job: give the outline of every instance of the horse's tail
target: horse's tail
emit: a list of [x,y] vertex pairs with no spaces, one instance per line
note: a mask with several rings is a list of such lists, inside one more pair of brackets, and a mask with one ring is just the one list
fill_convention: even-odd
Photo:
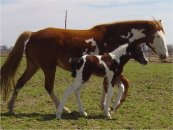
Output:
[[72,72],[71,76],[74,77],[76,77],[76,70],[79,69],[80,66],[79,65],[81,59],[79,58],[71,58],[70,61],[71,68]]
[[1,69],[1,76],[0,74],[1,82],[0,81],[1,89],[1,93],[5,101],[7,98],[7,96],[12,85],[14,86],[14,77],[17,70],[19,64],[22,58],[24,50],[24,47],[26,42],[30,37],[32,33],[32,32],[27,31],[27,32],[22,33],[17,40],[14,47],[8,56],[7,59],[3,65]]

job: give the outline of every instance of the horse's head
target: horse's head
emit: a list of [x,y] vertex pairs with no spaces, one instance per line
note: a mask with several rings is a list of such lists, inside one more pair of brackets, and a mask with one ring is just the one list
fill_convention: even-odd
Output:
[[145,57],[144,52],[143,54],[142,47],[139,45],[137,45],[133,43],[130,43],[128,48],[127,52],[130,56],[132,58],[137,61],[141,64],[145,65],[149,62],[148,61]]
[[154,31],[152,32],[155,32],[151,34],[153,38],[152,38],[151,42],[147,43],[147,44],[155,53],[159,55],[160,60],[165,60],[166,58],[167,56],[168,58],[168,50],[166,45],[165,34],[163,28],[161,24],[161,21],[158,21],[154,20],[155,21],[152,21],[153,26],[154,24]]

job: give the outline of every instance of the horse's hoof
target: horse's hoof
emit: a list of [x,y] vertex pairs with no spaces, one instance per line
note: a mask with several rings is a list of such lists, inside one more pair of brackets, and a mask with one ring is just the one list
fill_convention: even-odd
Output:
[[8,113],[8,114],[15,115],[14,111],[13,110],[9,110]]
[[56,119],[61,119],[61,113],[57,113],[56,115]]
[[68,108],[64,107],[63,110],[64,113],[70,114],[71,112]]
[[79,112],[80,115],[87,117],[88,115],[84,110],[83,112]]

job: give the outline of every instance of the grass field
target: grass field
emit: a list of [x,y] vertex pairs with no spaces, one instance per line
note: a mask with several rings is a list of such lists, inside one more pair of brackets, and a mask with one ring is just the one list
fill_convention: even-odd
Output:
[[[173,90],[172,83],[173,85],[172,68],[172,64],[164,63],[150,63],[146,66],[143,66],[135,62],[131,61],[125,66],[124,73],[128,78],[130,82],[130,86],[128,94],[127,99],[124,103],[116,112],[112,113],[113,119],[110,120],[103,116],[101,109],[99,107],[101,93],[102,79],[95,76],[92,77],[89,82],[85,84],[85,88],[83,88],[81,96],[83,103],[87,113],[88,113],[88,117],[83,117],[78,114],[75,96],[73,95],[67,100],[66,105],[73,112],[70,114],[63,114],[61,120],[56,120],[55,117],[56,110],[54,105],[52,101],[44,88],[44,77],[42,71],[39,70],[25,86],[20,92],[14,108],[16,115],[9,115],[7,112],[7,103],[2,101],[1,102],[1,129],[69,129],[152,129],[173,129]],[[59,98],[63,98],[62,97],[64,91],[72,81],[70,73],[57,68],[57,71],[55,83],[55,91]],[[21,64],[17,73],[16,79],[22,74],[25,68],[25,60],[23,60]],[[1,58],[1,65],[4,61],[4,58]],[[115,94],[116,92],[116,86],[115,88]]]

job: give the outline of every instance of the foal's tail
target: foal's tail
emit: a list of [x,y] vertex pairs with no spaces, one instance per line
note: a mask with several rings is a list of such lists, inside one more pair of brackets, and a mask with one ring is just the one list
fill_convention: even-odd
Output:
[[125,101],[128,91],[129,86],[129,82],[122,73],[119,77],[120,80],[123,84],[125,88],[125,89],[122,99],[121,99],[123,103]]
[[0,83],[1,87],[1,93],[3,97],[4,100],[8,99],[7,98],[7,96],[12,85],[13,87],[14,85],[14,77],[17,70],[19,64],[22,58],[24,50],[24,47],[26,42],[30,37],[32,33],[32,32],[27,31],[27,32],[22,33],[17,40],[14,47],[8,56],[7,59],[3,65],[1,69],[1,73],[0,77],[1,81]]

